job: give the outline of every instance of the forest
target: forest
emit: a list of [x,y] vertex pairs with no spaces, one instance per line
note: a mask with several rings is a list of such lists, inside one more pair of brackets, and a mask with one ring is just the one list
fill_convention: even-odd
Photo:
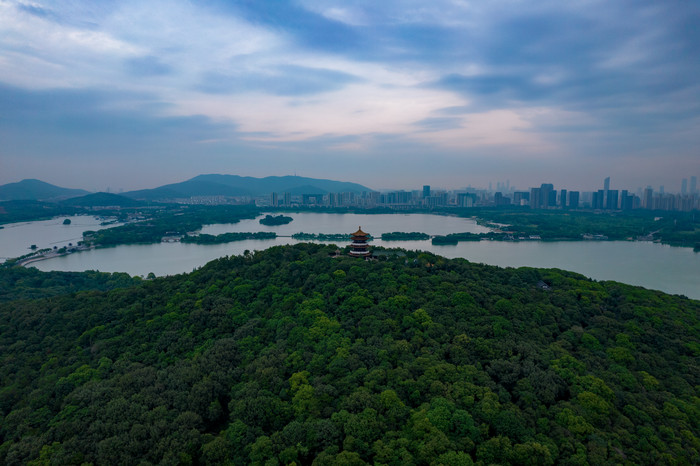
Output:
[[[34,271],[24,278],[15,268],[0,271],[17,277],[0,280],[0,291],[12,299],[0,304],[0,464],[9,464],[342,464],[414,465],[524,464],[698,464],[700,457],[700,301],[612,282],[597,282],[571,272],[528,268],[504,269],[407,250],[372,261],[331,256],[336,246],[299,244],[215,260],[190,274],[125,283],[111,290],[98,289],[106,277],[96,277],[96,289],[81,291],[62,286],[58,275],[56,293],[41,293],[50,277]],[[7,290],[20,284],[23,291],[12,297]]]
[[430,239],[430,236],[428,234],[421,232],[392,232],[388,233],[381,233],[381,239],[385,241],[402,241],[425,240]]
[[259,212],[254,206],[190,206],[170,207],[159,211],[151,212],[149,218],[120,226],[96,231],[83,231],[83,238],[85,243],[103,247],[125,244],[143,244],[160,242],[164,236],[184,236],[188,233],[201,229],[203,225],[218,223],[236,223],[243,219],[255,218]]
[[275,232],[230,232],[217,235],[202,234],[194,235],[185,235],[180,241],[184,243],[205,244],[217,244],[254,239],[275,239],[277,236]]
[[700,246],[700,215],[696,212],[665,212],[642,210],[627,212],[612,212],[606,213],[586,211],[546,210],[534,210],[527,208],[478,208],[474,209],[462,209],[458,215],[469,217],[475,216],[482,223],[489,225],[495,223],[497,227],[504,224],[509,226],[501,228],[517,235],[539,235],[544,240],[580,240],[584,234],[599,234],[607,236],[609,240],[620,240],[645,238],[676,246],[695,247]]
[[293,221],[292,217],[282,215],[274,216],[268,214],[266,216],[259,220],[259,223],[265,225],[270,226],[274,226],[287,224]]

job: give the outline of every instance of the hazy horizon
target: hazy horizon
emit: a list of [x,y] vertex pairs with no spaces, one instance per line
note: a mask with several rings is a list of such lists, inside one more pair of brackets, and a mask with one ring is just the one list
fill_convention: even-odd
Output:
[[[543,183],[552,183],[557,191],[561,189],[574,190],[585,192],[592,192],[603,188],[603,181],[596,185],[577,187],[558,184],[550,180],[545,180],[541,183],[517,186],[512,184],[509,179],[504,180],[495,180],[484,186],[469,184],[454,186],[429,185],[432,191],[458,191],[464,189],[486,190],[493,192],[501,191],[505,192],[520,191],[528,191],[532,188],[538,187]],[[101,189],[92,190],[82,186],[63,186],[43,180],[37,180],[64,188],[73,189],[81,189],[92,192],[105,192],[117,194],[124,192],[153,189],[171,184],[175,184],[189,180],[201,175],[211,175],[213,174],[199,174],[190,177],[161,185],[161,184],[132,189],[123,189],[117,184]],[[398,190],[413,191],[421,191],[424,185],[415,186],[411,185],[390,187],[369,186],[357,181],[345,179],[334,179],[326,177],[304,177],[342,182],[358,183],[374,191],[386,192]],[[634,195],[636,190],[651,186],[656,193],[661,186],[666,193],[681,193],[680,187],[676,190],[674,186],[655,185],[633,186],[623,186],[617,185],[611,180],[610,189],[620,190],[627,189]],[[35,179],[33,178],[26,178],[21,180],[0,184],[0,186]],[[289,174],[291,175],[268,175],[268,177],[293,177],[302,175]],[[503,183],[503,187],[499,188],[497,182]],[[214,174],[213,175],[235,175],[237,174]],[[253,178],[267,178],[263,176]]]
[[257,177],[294,175],[354,182],[376,189],[419,189],[423,184],[449,189],[509,182],[522,190],[551,181],[558,188],[597,190],[608,175],[615,190],[664,185],[667,192],[679,192],[682,178],[700,175],[700,59],[700,35],[696,26],[700,5],[689,2],[616,2],[590,1],[521,3],[516,1],[352,2],[302,0],[270,3],[264,2],[65,2],[44,0],[0,2],[0,185],[33,178],[64,187],[113,192],[152,188],[211,172]]

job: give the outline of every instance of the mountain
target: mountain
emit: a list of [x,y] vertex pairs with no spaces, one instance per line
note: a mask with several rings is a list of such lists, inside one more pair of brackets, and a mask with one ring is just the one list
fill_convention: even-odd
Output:
[[57,186],[35,179],[26,179],[19,182],[6,184],[0,186],[0,201],[13,200],[50,200],[54,201],[87,194],[90,192],[80,189],[70,189]]
[[275,192],[289,192],[293,194],[321,194],[331,192],[355,192],[370,191],[371,189],[359,184],[355,183],[295,176],[285,176],[281,177],[273,176],[263,178],[245,177],[234,175],[210,174],[206,175],[200,175],[184,182],[165,185],[157,188],[128,192],[123,195],[136,199],[145,199],[149,200],[183,198],[195,196],[262,196]]
[[90,207],[107,206],[132,207],[144,204],[131,198],[116,194],[103,192],[99,192],[64,200],[61,203],[72,206]]

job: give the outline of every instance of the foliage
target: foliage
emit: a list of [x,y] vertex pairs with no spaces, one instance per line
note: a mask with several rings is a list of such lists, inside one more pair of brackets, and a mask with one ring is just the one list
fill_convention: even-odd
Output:
[[383,233],[380,238],[385,241],[391,241],[414,240],[426,240],[430,238],[428,234],[420,232],[393,232],[389,233]]
[[46,202],[29,200],[16,200],[0,202],[0,224],[10,223],[34,220],[49,219],[61,215],[73,215],[83,212],[75,207]]
[[431,243],[437,245],[452,244],[456,244],[461,241],[479,241],[485,237],[483,234],[464,232],[466,233],[455,233],[444,235],[440,235],[433,237]]
[[595,282],[562,270],[504,269],[414,251],[376,261],[328,257],[334,247],[303,243],[214,261],[192,273],[145,281],[130,288],[0,304],[0,464],[146,464],[150,463],[311,464],[697,464],[700,460],[700,302],[612,282]]
[[277,236],[275,232],[231,232],[217,235],[200,234],[198,235],[188,235],[182,238],[181,242],[185,243],[204,244],[218,244],[253,239],[275,239]]
[[0,268],[0,302],[22,299],[32,299],[55,296],[87,290],[98,290],[103,291],[134,286],[142,281],[138,278],[133,278],[124,273],[106,273],[93,271],[83,272],[41,272],[32,267],[27,268],[18,266],[4,268]]
[[691,247],[700,240],[700,217],[698,212],[662,212],[643,210],[610,213],[560,210],[537,210],[517,208],[509,209],[478,209],[464,210],[460,213],[465,216],[476,216],[482,221],[508,225],[505,229],[519,235],[539,235],[544,240],[580,240],[584,234],[599,234],[607,236],[611,240],[636,239],[642,237],[649,237],[670,245]]
[[243,219],[254,218],[258,213],[257,207],[247,206],[186,206],[154,212],[149,219],[99,231],[87,231],[83,233],[84,242],[100,246],[113,246],[123,244],[153,243],[160,242],[164,236],[183,236],[187,233],[201,229],[204,224],[225,223],[236,223]]
[[[306,241],[314,240],[317,241],[327,241],[346,242],[351,241],[351,234],[341,233],[335,234],[313,233],[308,233],[300,232],[292,235],[292,238],[297,240]],[[367,239],[371,241],[373,238],[370,234]]]
[[293,221],[292,217],[282,215],[274,216],[268,214],[263,218],[259,220],[259,223],[264,225],[273,226],[287,224]]

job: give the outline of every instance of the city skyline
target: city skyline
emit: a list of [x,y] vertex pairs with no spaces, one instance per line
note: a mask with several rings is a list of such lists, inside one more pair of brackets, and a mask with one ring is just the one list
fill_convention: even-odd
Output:
[[[696,198],[700,197],[697,180],[697,176],[690,176],[682,179],[677,189],[672,186],[659,185],[655,186],[650,184],[634,187],[617,185],[612,182],[610,177],[606,177],[598,186],[591,185],[580,188],[554,183],[537,183],[520,186],[511,184],[509,178],[503,181],[489,182],[487,186],[475,186],[469,184],[453,187],[423,184],[422,186],[402,186],[391,188],[377,188],[370,186],[366,186],[366,193],[384,193],[399,192],[412,194],[424,198],[436,193],[448,193],[471,192],[494,194],[511,195],[526,192],[530,192],[534,189],[545,189],[556,194],[576,193],[576,195],[600,195],[600,208],[605,209],[612,208],[607,205],[609,192],[615,196],[627,194],[641,198],[651,192],[654,196],[667,194],[687,196]],[[120,188],[107,187],[107,189],[85,190],[89,192],[126,193],[130,191]],[[314,181],[347,182],[351,180],[332,180],[325,178],[316,179],[298,176],[300,179]],[[202,175],[185,180],[178,180],[182,183],[212,176],[216,178],[222,174]],[[257,178],[253,177],[248,178],[260,180],[279,178],[296,178],[297,174],[278,177],[274,176]],[[7,185],[19,185],[32,179],[26,179],[1,185],[0,189]],[[179,185],[175,184],[151,186],[144,189],[149,190]],[[79,186],[63,186],[53,185],[59,188],[68,189],[84,189]],[[326,194],[342,194],[344,190],[327,190]],[[271,192],[273,196],[277,194],[290,194],[283,189]],[[260,198],[260,195],[249,195],[244,197]],[[30,191],[36,187],[24,186]],[[616,199],[614,204],[620,204],[620,200]],[[35,180],[44,184],[45,180]],[[216,197],[228,197],[228,196],[212,195]],[[537,204],[544,204],[538,201]],[[548,205],[548,201],[543,205]]]
[[131,190],[177,182],[200,173],[229,173],[258,177],[289,174],[354,181],[382,190],[427,184],[453,189],[503,180],[523,188],[549,182],[582,190],[609,176],[617,186],[681,190],[682,179],[697,174],[700,142],[699,36],[694,25],[700,6],[689,2],[539,2],[536,6],[512,1],[482,2],[346,2],[304,0],[268,3],[214,1],[205,5],[182,2],[63,2],[43,0],[34,2],[8,1],[0,3],[0,64],[0,185],[29,178],[96,191],[108,188]]

